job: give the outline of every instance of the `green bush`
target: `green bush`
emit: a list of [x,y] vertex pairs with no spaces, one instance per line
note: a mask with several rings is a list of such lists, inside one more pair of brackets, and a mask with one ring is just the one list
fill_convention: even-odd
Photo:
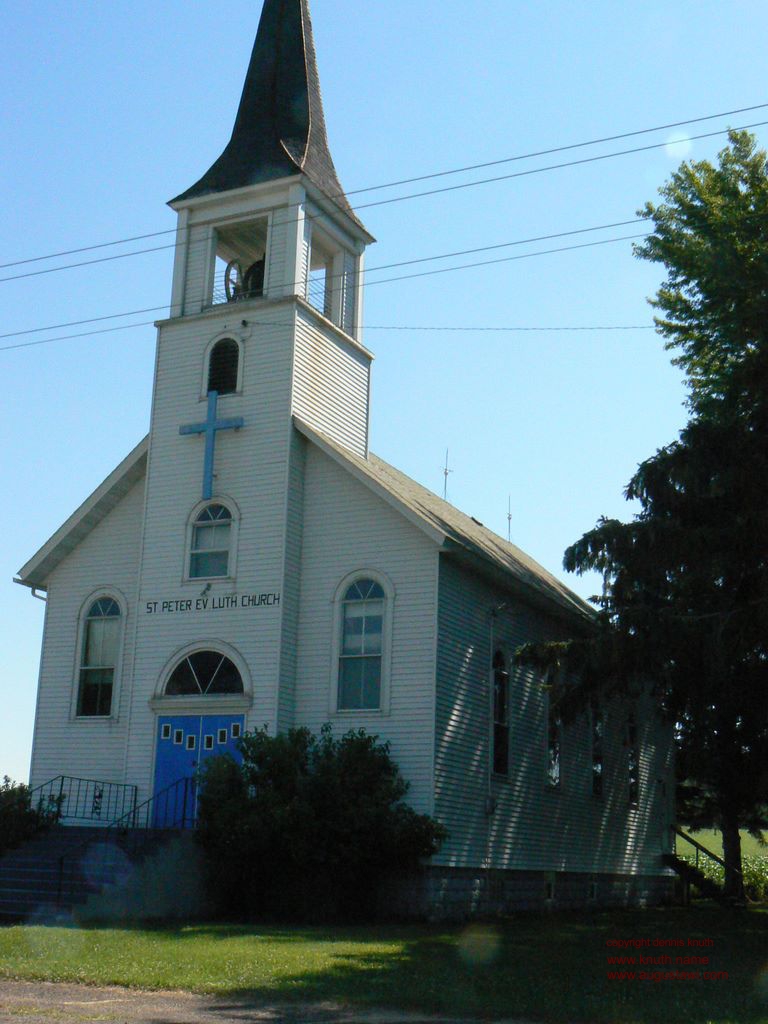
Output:
[[[744,876],[745,893],[748,899],[757,902],[768,902],[768,854],[742,856],[742,868]],[[719,864],[702,855],[699,859],[699,869],[706,877],[720,886],[724,885],[724,868]],[[682,858],[690,864],[695,866],[696,861],[695,854],[685,854]]]
[[8,776],[4,776],[0,785],[0,855],[17,846],[49,826],[57,817],[55,810],[32,807],[28,786],[12,781]]
[[361,730],[334,739],[329,725],[324,727],[319,738],[303,727],[271,738],[264,729],[244,735],[239,744],[243,759],[239,766],[231,757],[214,758],[207,763],[201,786],[198,835],[205,854],[210,892],[221,914],[239,918],[264,917],[308,921],[370,919],[375,913],[380,884],[394,876],[416,870],[421,859],[436,853],[446,835],[444,828],[429,817],[419,815],[403,802],[408,787],[390,756],[389,746]]

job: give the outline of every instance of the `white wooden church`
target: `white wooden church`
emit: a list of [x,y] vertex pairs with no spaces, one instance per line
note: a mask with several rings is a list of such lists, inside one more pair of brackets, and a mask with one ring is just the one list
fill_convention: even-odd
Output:
[[20,571],[16,581],[47,597],[30,785],[61,775],[137,787],[139,801],[148,800],[216,754],[235,751],[240,733],[267,724],[271,732],[330,722],[337,733],[361,727],[389,741],[416,810],[443,821],[451,837],[407,897],[414,907],[447,911],[653,900],[670,884],[661,860],[673,814],[670,740],[641,694],[633,704],[607,703],[564,729],[539,678],[512,665],[511,654],[526,640],[569,637],[589,627],[590,608],[524,553],[374,455],[368,447],[371,356],[362,331],[362,274],[365,249],[373,240],[344,196],[328,147],[307,0],[266,0],[231,140],[204,176],[170,203],[179,219],[169,318],[159,323],[150,432]]

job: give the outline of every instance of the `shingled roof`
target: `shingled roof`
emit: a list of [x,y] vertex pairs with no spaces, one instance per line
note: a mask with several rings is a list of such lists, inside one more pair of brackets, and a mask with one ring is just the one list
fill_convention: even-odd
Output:
[[308,0],[265,0],[255,42],[231,139],[221,155],[195,185],[174,199],[173,203],[266,182],[301,172],[360,227],[365,230],[346,199],[329,150],[308,4]]
[[371,452],[365,459],[340,446],[327,436],[294,416],[295,427],[308,439],[336,461],[352,471],[357,478],[394,504],[416,525],[422,528],[447,550],[458,550],[493,567],[530,594],[584,622],[593,622],[596,614],[595,609],[518,547],[500,537],[477,520],[461,511]]

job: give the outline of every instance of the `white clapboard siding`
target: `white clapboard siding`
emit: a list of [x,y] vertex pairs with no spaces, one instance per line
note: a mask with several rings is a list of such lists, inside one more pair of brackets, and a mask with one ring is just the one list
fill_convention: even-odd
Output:
[[[210,297],[207,293],[209,278],[209,265],[212,243],[212,227],[207,224],[200,224],[189,227],[186,258],[186,279],[183,311],[185,315],[198,314],[210,301]],[[179,252],[176,258],[182,259]]]
[[[361,727],[390,742],[393,757],[411,788],[408,800],[421,814],[432,811],[432,753],[433,749],[437,549],[429,539],[311,444],[307,448],[304,487],[304,525],[301,555],[301,587],[298,656],[295,692],[295,723],[307,725],[315,731],[330,720],[336,735]],[[364,569],[382,571],[395,589],[392,644],[390,713],[357,712],[338,714],[331,706],[333,598],[341,582],[349,573]]]
[[235,650],[248,667],[252,692],[249,726],[276,722],[283,605],[255,608],[227,608],[160,615],[146,612],[147,602],[198,598],[206,585],[201,580],[185,580],[189,518],[201,500],[204,437],[178,434],[180,425],[205,421],[207,407],[203,379],[204,354],[212,339],[228,331],[243,342],[242,392],[219,398],[219,416],[244,418],[243,429],[218,433],[216,441],[214,495],[227,499],[237,515],[237,546],[234,578],[212,581],[206,596],[212,599],[232,594],[282,593],[284,580],[285,525],[289,443],[291,434],[290,401],[293,318],[291,302],[263,303],[241,304],[236,320],[228,309],[201,317],[168,323],[161,328],[149,462],[148,499],[145,525],[129,760],[129,771],[144,793],[149,793],[153,774],[155,713],[150,704],[169,665],[186,645],[223,644]]
[[[136,618],[136,591],[144,486],[143,480],[133,487],[120,502],[81,542],[53,572],[48,581],[48,595],[30,784],[36,786],[59,774],[121,783],[125,781],[124,770],[129,678],[132,671],[131,640]],[[119,600],[125,611],[122,621],[122,649],[116,679],[112,716],[108,719],[76,718],[76,710],[82,619],[91,600],[102,594],[110,594]]]
[[344,270],[342,278],[342,286],[343,290],[341,303],[342,317],[342,326],[347,334],[354,336],[356,328],[355,319],[355,314],[357,303],[357,276],[356,272],[357,258],[354,254],[344,251]]
[[637,701],[641,757],[640,807],[628,807],[625,732],[627,707],[615,702],[607,708],[604,747],[604,796],[592,796],[590,731],[586,716],[564,729],[560,787],[547,785],[547,696],[533,670],[513,667],[510,682],[510,769],[508,779],[494,778],[491,795],[496,804],[495,814],[487,815],[487,789],[491,609],[509,603],[493,620],[494,646],[510,654],[522,643],[567,637],[567,629],[443,557],[440,572],[435,769],[435,809],[451,835],[437,861],[454,866],[485,864],[491,867],[530,870],[660,873],[659,856],[669,823],[669,792],[672,785],[668,728],[660,727],[647,702]]
[[294,412],[305,422],[326,434],[333,440],[361,456],[367,455],[367,443],[370,355],[309,309],[303,306],[298,310],[293,391]]

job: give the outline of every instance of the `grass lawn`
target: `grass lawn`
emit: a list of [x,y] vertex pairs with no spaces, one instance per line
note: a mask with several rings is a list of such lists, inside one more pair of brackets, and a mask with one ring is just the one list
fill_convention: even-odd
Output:
[[[714,853],[722,858],[722,834],[716,829],[703,829],[696,832],[684,827],[685,831],[694,839]],[[744,830],[740,832],[742,855],[747,856],[768,856],[768,846],[764,847]],[[693,848],[683,840],[678,837],[676,843],[678,854],[689,854]]]
[[[11,927],[0,930],[0,977],[60,980],[248,996],[273,1001],[333,1001],[348,1005],[411,1009],[452,1016],[507,1017],[586,1024],[644,1022],[651,1024],[768,1024],[768,913],[758,909],[734,913],[697,906],[689,909],[518,916],[498,926],[443,927],[317,928],[204,925],[156,929]],[[607,971],[634,969],[606,965],[606,955],[710,955],[709,970],[728,971],[728,980],[619,981],[607,979]],[[608,949],[607,939],[714,939],[712,949]],[[654,966],[636,969],[662,972],[673,968]]]

